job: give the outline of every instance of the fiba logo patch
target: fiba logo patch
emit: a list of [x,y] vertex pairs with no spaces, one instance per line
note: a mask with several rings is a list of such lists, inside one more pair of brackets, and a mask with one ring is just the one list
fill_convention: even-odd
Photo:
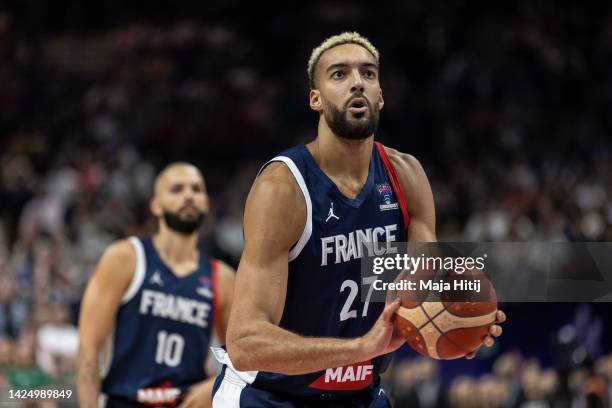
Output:
[[210,278],[206,277],[200,277],[199,281],[200,285],[196,287],[196,291],[199,295],[204,297],[210,299],[213,297],[213,293],[211,289],[210,290],[211,282]]
[[380,211],[385,211],[398,209],[398,202],[393,202],[393,191],[387,182],[381,184],[377,184],[377,190],[381,199],[384,203],[379,205]]

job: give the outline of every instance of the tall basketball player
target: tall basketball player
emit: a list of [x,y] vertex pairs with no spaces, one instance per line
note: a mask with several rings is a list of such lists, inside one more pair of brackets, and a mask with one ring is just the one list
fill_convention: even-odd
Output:
[[[134,237],[114,243],[106,250],[85,292],[82,303],[79,327],[80,339],[77,382],[80,407],[97,407],[100,391],[107,396],[106,407],[136,407],[140,406],[171,407],[210,407],[212,379],[206,379],[205,362],[213,329],[220,341],[224,343],[233,287],[234,272],[229,266],[208,256],[197,248],[198,231],[208,210],[208,198],[203,177],[198,169],[188,163],[174,163],[165,168],[156,179],[153,198],[150,205],[152,213],[158,218],[159,230],[154,236],[143,239]],[[110,341],[111,349],[109,365],[101,381],[98,360],[106,341]]]
[[[380,375],[389,361],[388,355],[405,342],[394,329],[393,323],[399,300],[388,304],[360,302],[361,279],[359,258],[366,252],[361,243],[370,242],[435,241],[435,214],[431,189],[423,168],[415,158],[373,142],[380,111],[384,104],[379,81],[379,54],[369,41],[356,33],[345,33],[328,39],[313,51],[308,65],[310,107],[319,114],[318,133],[315,141],[288,150],[271,160],[260,172],[247,199],[244,222],[245,245],[236,280],[236,296],[229,322],[226,353],[221,349],[215,350],[216,357],[226,365],[214,386],[213,403],[214,408],[335,406],[342,407],[388,407],[389,402],[380,385]],[[490,346],[494,336],[501,334],[501,327],[495,324],[483,342]],[[506,317],[500,312],[497,317],[499,323]]]

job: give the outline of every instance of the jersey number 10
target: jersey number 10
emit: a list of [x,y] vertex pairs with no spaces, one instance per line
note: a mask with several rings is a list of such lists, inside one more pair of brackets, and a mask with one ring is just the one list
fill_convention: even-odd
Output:
[[164,364],[170,367],[176,367],[181,363],[184,346],[184,340],[181,335],[174,333],[170,333],[170,334],[163,330],[158,332],[157,341],[157,346],[155,358],[155,362],[158,364]]

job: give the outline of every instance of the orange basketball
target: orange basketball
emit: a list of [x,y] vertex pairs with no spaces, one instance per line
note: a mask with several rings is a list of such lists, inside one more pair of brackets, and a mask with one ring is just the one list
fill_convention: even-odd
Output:
[[497,307],[497,300],[495,291],[489,280],[481,271],[475,269],[466,272],[461,275],[455,274],[450,278],[444,279],[453,287],[455,280],[467,280],[480,281],[479,293],[467,291],[459,295],[457,291],[453,290],[442,292],[430,290],[424,290],[409,293],[405,290],[397,293],[403,303],[397,312],[395,325],[410,346],[419,353],[437,359],[443,360],[460,358],[475,350],[480,346],[490,327],[495,322]]

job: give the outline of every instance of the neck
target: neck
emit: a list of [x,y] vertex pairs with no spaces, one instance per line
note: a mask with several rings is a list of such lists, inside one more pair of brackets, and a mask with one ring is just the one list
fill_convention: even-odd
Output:
[[165,259],[172,262],[180,262],[190,260],[197,258],[197,251],[196,246],[198,235],[199,234],[195,233],[188,235],[181,234],[171,229],[162,221],[159,225],[159,232],[154,236],[153,241],[156,248],[162,256]]
[[319,166],[328,176],[335,177],[349,177],[352,179],[363,182],[367,179],[373,146],[373,135],[365,139],[353,140],[340,137],[333,133],[327,124],[323,117],[321,117],[319,123],[317,138],[307,146]]

